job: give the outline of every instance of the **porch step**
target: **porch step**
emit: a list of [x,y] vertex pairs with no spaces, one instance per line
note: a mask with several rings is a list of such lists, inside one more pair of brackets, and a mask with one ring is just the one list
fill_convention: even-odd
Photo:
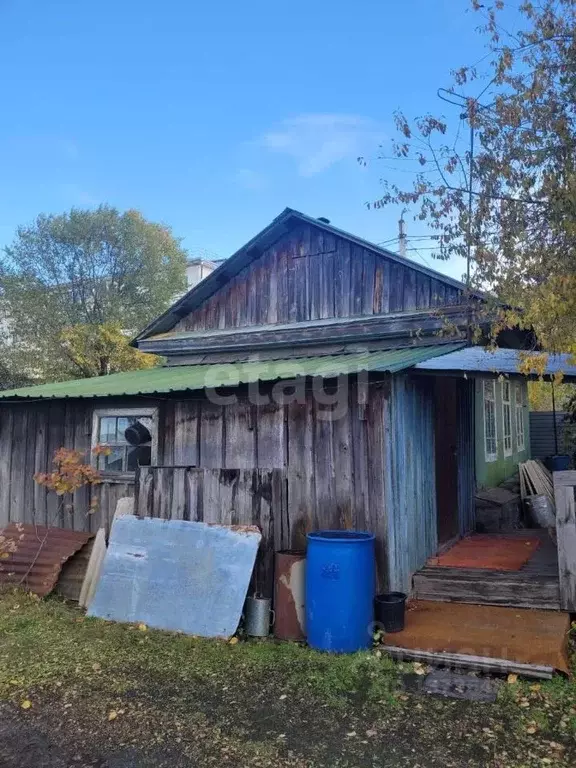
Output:
[[558,577],[552,574],[545,575],[522,571],[509,572],[479,569],[449,568],[434,566],[426,566],[413,576],[413,596],[419,599],[444,602],[468,603],[523,608],[535,608],[549,610],[560,610],[560,601]]

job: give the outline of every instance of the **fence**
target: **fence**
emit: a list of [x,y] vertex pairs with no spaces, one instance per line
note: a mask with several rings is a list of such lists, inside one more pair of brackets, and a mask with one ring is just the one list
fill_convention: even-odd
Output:
[[274,551],[291,547],[291,536],[288,515],[286,471],[279,469],[206,469],[192,467],[141,467],[136,478],[135,501],[135,513],[141,516],[150,516],[168,519],[180,519],[227,525],[256,525],[262,531],[262,541],[255,571],[254,590],[271,597],[273,586]]
[[576,471],[570,470],[553,473],[556,508],[556,528],[558,547],[560,590],[561,609],[572,612],[576,611],[576,500],[575,496],[576,480]]

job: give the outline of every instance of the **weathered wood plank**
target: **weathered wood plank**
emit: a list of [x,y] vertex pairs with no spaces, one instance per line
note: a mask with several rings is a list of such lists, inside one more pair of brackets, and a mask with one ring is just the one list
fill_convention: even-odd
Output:
[[24,498],[26,485],[33,480],[26,475],[26,444],[28,436],[28,421],[29,413],[25,406],[16,408],[13,415],[12,454],[12,467],[10,485],[10,522],[25,522]]
[[200,423],[199,427],[200,431],[199,464],[204,467],[219,468],[224,466],[224,429],[223,406],[211,403],[207,401],[203,401],[200,416]]
[[576,502],[575,497],[576,471],[553,472],[556,512],[556,526],[558,549],[558,556],[560,587],[560,602],[563,610],[576,611]]
[[255,419],[252,411],[256,408],[246,401],[240,401],[224,409],[225,427],[224,460],[222,466],[233,469],[246,468],[254,468],[256,464],[256,436]]
[[505,659],[501,659],[443,652],[434,652],[415,650],[392,646],[384,646],[383,650],[394,659],[424,662],[436,666],[445,666],[453,668],[463,668],[473,671],[502,674],[513,673],[526,677],[538,679],[552,679],[555,671],[553,667],[547,666],[526,664]]
[[12,408],[2,408],[0,412],[0,527],[7,525],[10,521],[10,493],[12,454],[13,416],[14,412]]

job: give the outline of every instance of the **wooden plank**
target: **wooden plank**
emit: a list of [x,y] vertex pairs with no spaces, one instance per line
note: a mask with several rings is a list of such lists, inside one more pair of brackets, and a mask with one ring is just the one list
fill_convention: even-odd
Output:
[[287,417],[288,435],[287,439],[288,491],[288,504],[287,529],[281,531],[282,547],[300,549],[306,546],[306,534],[314,528],[315,486],[313,436],[312,403],[310,394],[303,402],[293,401],[287,404]]
[[364,249],[363,254],[363,269],[362,292],[362,315],[369,315],[373,313],[374,307],[375,279],[376,258],[373,252]]
[[224,432],[224,454],[222,466],[235,469],[242,468],[254,468],[256,464],[256,433],[253,414],[255,406],[251,406],[249,402],[244,400],[224,408],[225,427]]
[[0,409],[0,527],[7,525],[10,521],[10,492],[12,453],[13,415],[14,411],[13,407],[5,406]]
[[332,253],[324,253],[321,258],[320,304],[320,311],[319,316],[323,319],[335,317],[335,287],[334,283],[335,277],[335,255]]
[[332,430],[331,435],[333,443],[332,447],[335,509],[335,515],[336,527],[348,530],[354,529],[356,523],[354,515],[354,501],[351,491],[353,484],[353,464],[352,457],[353,453],[350,404],[349,377],[341,376],[338,380],[338,390],[340,394],[340,403],[332,419]]
[[332,409],[319,402],[318,392],[314,394],[312,410],[314,434],[314,442],[313,463],[315,482],[315,504],[313,512],[313,521],[314,529],[337,529],[339,524],[335,493]]
[[378,583],[381,589],[386,588],[388,573],[388,524],[386,502],[386,440],[385,421],[388,411],[386,407],[387,401],[387,391],[383,384],[371,386],[367,405],[366,422],[366,429],[368,468],[367,478],[368,482],[368,497],[365,512],[368,530],[375,534],[376,539],[375,550]]
[[252,464],[245,464],[247,468],[257,467],[262,468],[283,468],[285,464],[285,425],[284,408],[281,403],[274,402],[257,406],[254,417],[254,422],[256,438],[256,452],[255,457],[251,455],[250,460],[256,459]]
[[549,666],[526,664],[505,659],[492,658],[442,652],[433,652],[409,649],[393,646],[384,646],[382,650],[394,659],[401,660],[417,661],[437,666],[468,669],[473,671],[502,674],[512,673],[535,679],[552,679],[555,669]]
[[[10,483],[10,522],[25,522],[24,507],[24,490],[26,485],[33,482],[33,478],[28,478],[26,474],[26,445],[28,437],[28,420],[29,414],[27,406],[22,406],[15,409],[13,417],[12,452],[12,467]],[[52,517],[52,525],[57,524],[60,497],[56,497],[54,493],[51,493],[54,511]]]
[[363,273],[363,249],[357,246],[352,246],[351,251],[351,277],[350,294],[351,292],[350,307],[351,315],[357,316],[362,315],[363,309],[363,293],[362,289]]
[[193,466],[198,464],[198,420],[199,402],[195,400],[184,400],[174,402],[174,464],[177,466]]
[[201,406],[199,431],[200,429],[199,465],[209,468],[220,468],[224,466],[224,430],[223,406],[204,401]]
[[403,295],[404,287],[404,268],[402,265],[395,263],[390,263],[390,282],[389,305],[389,311],[392,312],[403,310],[404,306],[404,299]]
[[351,293],[350,289],[351,281],[351,251],[349,242],[338,238],[337,243],[337,250],[335,254],[334,286],[335,298],[335,315],[339,317],[348,317],[351,313]]
[[574,612],[576,608],[576,503],[575,498],[576,472],[572,471],[554,473],[554,486],[556,506],[556,525],[560,587],[560,602],[563,610]]
[[416,278],[416,290],[417,296],[416,303],[418,309],[424,309],[430,307],[431,301],[431,280],[429,276],[422,273],[417,273]]
[[416,273],[413,269],[407,268],[404,271],[403,307],[404,311],[412,311],[416,309],[417,303]]

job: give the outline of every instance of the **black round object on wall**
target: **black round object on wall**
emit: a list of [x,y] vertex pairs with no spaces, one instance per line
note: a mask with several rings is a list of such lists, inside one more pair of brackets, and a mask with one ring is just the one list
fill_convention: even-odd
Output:
[[124,433],[125,438],[130,445],[139,446],[151,442],[151,434],[149,430],[145,425],[138,421],[136,421],[127,428]]

